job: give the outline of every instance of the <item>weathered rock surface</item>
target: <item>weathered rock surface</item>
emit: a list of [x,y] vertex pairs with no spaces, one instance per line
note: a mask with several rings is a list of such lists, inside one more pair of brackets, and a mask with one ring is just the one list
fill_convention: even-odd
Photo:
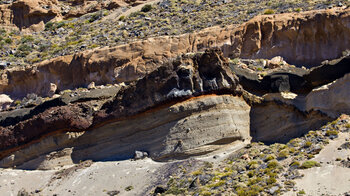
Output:
[[109,9],[107,10],[123,7],[125,7],[129,5],[134,6],[142,4],[154,0],[143,0],[135,2],[136,1],[122,0],[108,0],[104,1],[90,0],[80,0],[66,1],[64,2],[56,0],[16,0],[10,4],[6,4],[0,5],[0,18],[2,19],[0,22],[0,26],[8,28],[18,28],[19,30],[32,31],[39,31],[44,30],[46,23],[52,20],[55,21],[59,21],[63,19],[68,19],[72,17],[77,17],[103,9]]
[[304,112],[295,107],[291,105],[284,104],[280,102],[271,101],[271,102],[266,101],[261,104],[256,105],[252,107],[250,114],[251,121],[250,126],[250,132],[252,137],[254,141],[260,141],[269,143],[280,142],[287,142],[292,138],[299,137],[311,130],[316,129],[324,125],[333,119],[326,115],[316,111]]
[[331,10],[306,12],[298,14],[292,13],[288,14],[265,16],[259,16],[249,21],[245,24],[239,27],[233,35],[232,40],[232,55],[247,58],[266,58],[270,59],[276,56],[282,56],[288,63],[310,67],[320,64],[323,60],[340,58],[342,52],[348,49],[350,41],[349,37],[350,31],[349,25],[350,21],[350,16],[349,11],[333,9]]
[[0,10],[0,16],[2,19],[0,23],[1,26],[16,27],[21,30],[24,29],[34,30],[35,31],[44,29],[44,23],[45,23],[55,18],[60,16],[60,11],[58,5],[58,0],[19,0],[15,1],[11,4],[0,5],[1,9]]
[[335,60],[325,62],[321,65],[308,70],[300,68],[288,67],[279,69],[268,74],[262,78],[259,78],[258,72],[253,72],[253,73],[248,70],[238,67],[234,65],[230,65],[230,67],[235,74],[239,77],[240,83],[244,89],[254,94],[263,95],[267,93],[289,92],[293,92],[299,94],[307,94],[315,88],[316,88],[334,81],[335,80],[343,77],[345,74],[350,73],[350,57],[346,56]]
[[[249,139],[249,111],[250,107],[245,103],[243,99],[229,95],[223,96],[205,96],[191,99],[187,101],[150,111],[132,118],[111,123],[83,132],[74,133],[70,132],[64,132],[46,137],[39,142],[35,142],[29,146],[15,152],[0,163],[0,167],[11,167],[15,165],[19,166],[19,168],[32,169],[42,168],[46,165],[59,166],[53,161],[48,160],[47,154],[58,149],[69,148],[73,149],[71,153],[62,155],[61,160],[71,160],[70,162],[78,163],[81,160],[116,160],[133,158],[134,152],[137,150],[148,152],[151,158],[158,160],[162,160],[184,158],[190,156],[204,154],[216,150],[223,144],[228,144],[235,141]],[[35,158],[36,159],[29,162],[26,165],[20,166],[21,164]],[[37,159],[37,155],[42,155]]]
[[[4,167],[19,165],[40,155],[61,149],[74,147],[71,157],[74,163],[83,159],[102,160],[130,158],[136,150],[146,151],[155,159],[166,159],[170,156],[177,155],[178,157],[209,152],[215,149],[215,145],[229,143],[239,140],[249,139],[249,107],[242,98],[238,97],[241,92],[237,79],[230,71],[227,60],[219,50],[213,49],[201,54],[180,57],[167,63],[140,80],[120,89],[116,89],[116,93],[110,101],[105,102],[102,96],[97,99],[87,98],[89,95],[82,96],[75,98],[68,94],[44,103],[33,109],[23,109],[24,115],[19,115],[17,110],[4,113],[1,122],[0,139],[1,157],[7,157],[0,164]],[[206,94],[226,94],[230,95],[199,97]],[[192,97],[198,97],[184,102],[182,101]],[[138,138],[143,138],[141,142]],[[204,147],[209,144],[209,148]]]
[[342,78],[335,81],[329,84],[314,90],[307,95],[306,100],[306,109],[309,110],[313,109],[314,110],[318,110],[323,112],[330,116],[334,117],[334,118],[338,116],[343,113],[350,114],[350,74],[347,74]]
[[223,28],[210,28],[197,33],[183,35],[175,37],[163,37],[153,38],[111,48],[103,48],[67,56],[60,57],[35,65],[36,69],[32,68],[21,70],[10,70],[3,74],[0,81],[0,92],[16,97],[22,97],[29,93],[36,93],[40,95],[46,93],[48,84],[53,83],[57,85],[58,89],[69,89],[86,86],[92,82],[98,84],[115,83],[133,81],[144,76],[154,70],[168,58],[173,58],[184,53],[202,51],[210,47],[216,46],[221,47],[226,57],[271,58],[277,56],[283,57],[288,63],[306,66],[318,65],[324,60],[337,58],[342,56],[342,51],[348,49],[349,43],[349,9],[338,9],[333,9],[307,12],[298,14],[282,14],[274,16],[259,16],[240,26],[230,26]]
[[13,101],[9,96],[4,94],[0,94],[0,111],[2,111],[2,110],[7,108],[7,106],[9,106]]

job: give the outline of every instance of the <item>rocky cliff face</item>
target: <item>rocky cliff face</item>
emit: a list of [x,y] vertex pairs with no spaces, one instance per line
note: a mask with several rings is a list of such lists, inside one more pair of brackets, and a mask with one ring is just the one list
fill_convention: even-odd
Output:
[[[117,46],[95,49],[60,57],[22,68],[7,68],[7,64],[1,64],[0,95],[0,167],[25,169],[58,170],[45,186],[50,187],[55,180],[71,175],[75,171],[90,166],[95,162],[105,163],[117,161],[149,157],[148,163],[167,166],[156,177],[158,182],[163,181],[167,188],[158,187],[155,192],[171,192],[176,183],[183,190],[195,191],[208,190],[217,193],[217,187],[227,187],[226,193],[255,190],[262,186],[261,190],[269,194],[286,191],[293,184],[290,180],[302,176],[295,170],[307,163],[327,145],[332,145],[332,156],[336,148],[343,157],[347,142],[337,149],[335,140],[345,142],[350,127],[349,114],[350,61],[349,52],[349,9],[335,8],[295,14],[266,15],[257,17],[239,26],[215,27],[184,35],[156,37]],[[5,6],[12,9],[1,9],[2,16],[11,18],[11,22],[24,29],[35,28],[48,20],[78,15],[90,12],[88,7],[95,11],[113,3],[117,7],[121,4],[140,5],[143,1],[64,1],[68,5],[78,9],[62,11],[62,2],[52,1],[30,1],[21,0]],[[169,179],[174,167],[182,169],[184,181],[164,181],[162,175]],[[190,170],[199,162],[210,159],[224,161],[213,166],[206,161],[198,171]],[[209,175],[210,167],[222,167],[222,174],[216,169]],[[225,153],[241,149],[228,159]],[[341,163],[346,168],[349,160],[343,159]],[[93,176],[93,170],[84,170],[89,176]],[[180,162],[186,162],[187,167],[178,167]],[[126,186],[125,191],[129,192],[132,186]],[[157,173],[153,169],[143,173]],[[142,195],[150,192],[148,186]],[[76,165],[63,171],[68,165]],[[117,190],[107,194],[117,194]]]
[[239,56],[245,58],[272,58],[276,56],[282,56],[289,63],[301,66],[310,67],[318,65],[325,60],[339,58],[343,51],[347,50],[350,41],[348,38],[350,31],[349,27],[350,19],[349,11],[333,9],[331,10],[307,12],[296,15],[294,14],[288,14],[268,16],[260,16],[253,19],[240,27],[232,36],[232,46],[231,48],[233,56]]
[[[172,157],[188,156],[192,154],[200,154],[212,151],[220,145],[228,144],[237,141],[249,140],[249,105],[240,97],[241,91],[237,78],[230,71],[227,60],[220,50],[214,49],[201,54],[180,57],[161,66],[142,79],[125,87],[108,89],[81,95],[67,94],[44,103],[32,109],[16,110],[2,113],[1,124],[1,155],[4,159],[1,164],[4,167],[18,165],[50,152],[65,148],[74,148],[71,155],[73,162],[86,159],[101,160],[130,158],[135,150],[145,150],[155,159],[166,159]],[[220,96],[200,96],[208,94],[228,94]],[[145,138],[141,141],[137,141],[140,137]]]
[[273,16],[259,16],[240,26],[230,26],[223,28],[214,27],[197,33],[183,35],[176,37],[163,37],[151,38],[111,48],[103,48],[84,52],[73,55],[60,57],[37,64],[32,67],[20,70],[9,70],[4,73],[0,82],[0,93],[4,93],[14,97],[22,97],[29,93],[36,93],[40,95],[46,95],[50,83],[56,84],[59,89],[69,89],[86,86],[92,82],[99,84],[130,82],[142,77],[154,70],[168,58],[173,58],[181,54],[199,51],[215,46],[220,47],[226,57],[263,58],[271,58],[275,56],[282,56],[291,64],[309,67],[321,64],[324,60],[337,58],[342,56],[342,52],[348,49],[349,41],[348,37],[349,31],[349,9],[336,9],[314,11],[298,14],[284,14]]
[[0,5],[1,7],[0,16],[2,19],[0,23],[2,26],[6,26],[15,28],[16,27],[21,30],[24,29],[33,30],[35,31],[44,29],[44,23],[45,23],[55,18],[60,16],[60,10],[58,6],[58,0],[30,0],[32,1],[24,0],[18,0],[20,1],[15,1],[11,4]]
[[[262,97],[252,94],[254,88],[259,89],[259,80],[257,86],[247,86],[247,83],[242,83],[242,77],[248,75],[234,67],[219,49],[210,49],[202,53],[182,55],[167,61],[141,79],[127,84],[111,86],[99,89],[68,91],[37,106],[2,112],[0,120],[0,155],[2,159],[0,166],[5,167],[38,168],[47,169],[88,159],[95,160],[117,160],[131,158],[136,150],[145,151],[155,160],[163,160],[185,158],[189,156],[204,154],[218,149],[225,145],[249,142],[251,137],[254,141],[275,142],[286,142],[291,138],[301,136],[309,130],[318,128],[335,118],[339,112],[337,108],[346,103],[347,75],[330,85],[327,93],[340,92],[342,98],[329,103],[325,100],[311,101],[316,98],[323,99],[321,95],[315,95],[318,91],[302,91],[297,89],[313,88],[343,76],[348,67],[348,57],[332,61],[310,70],[289,72],[302,79],[295,81],[290,76],[285,80],[268,80],[280,82],[267,85]],[[275,90],[284,92],[294,89],[299,95],[289,92],[290,96],[269,94]],[[325,75],[321,70],[337,69],[333,74]],[[59,155],[51,158],[50,152],[55,152]],[[285,89],[277,85],[288,86],[292,88]]]
[[0,5],[0,18],[2,19],[0,22],[0,26],[7,28],[12,28],[17,29],[28,32],[33,31],[39,31],[44,30],[45,24],[50,21],[59,21],[63,19],[67,19],[84,15],[90,13],[95,12],[102,9],[112,9],[124,7],[129,6],[129,5],[134,6],[142,4],[148,2],[147,0],[139,1],[110,0],[104,1],[77,0],[69,1],[45,0],[18,0],[8,4],[4,4]]

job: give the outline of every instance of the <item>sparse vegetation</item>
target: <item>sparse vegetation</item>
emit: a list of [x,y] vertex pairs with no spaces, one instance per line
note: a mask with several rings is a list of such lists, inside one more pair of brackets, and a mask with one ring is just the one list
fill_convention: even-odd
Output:
[[[128,16],[124,16],[116,17],[115,20],[100,20],[101,15],[106,17],[111,12],[105,11],[98,11],[94,13],[87,14],[77,18],[56,22],[47,22],[45,25],[45,31],[31,35],[33,40],[22,40],[30,45],[33,50],[24,52],[19,52],[14,59],[10,52],[13,48],[17,48],[22,44],[21,40],[27,35],[18,31],[12,31],[10,32],[2,31],[0,45],[3,51],[8,51],[0,59],[2,61],[13,62],[12,65],[27,65],[37,61],[49,59],[58,56],[70,54],[83,50],[106,46],[113,46],[132,41],[136,39],[144,39],[150,37],[165,35],[177,35],[191,32],[214,26],[225,26],[244,22],[260,14],[267,14],[296,11],[327,8],[330,3],[325,0],[296,1],[292,0],[280,1],[255,1],[251,0],[247,1],[217,1],[213,0],[201,1],[169,0],[156,4],[143,6],[141,10],[133,13]],[[256,69],[261,72],[261,75],[266,74],[261,66]],[[343,5],[350,5],[350,1],[341,1]],[[82,37],[74,40],[68,39],[78,35]],[[40,57],[33,58],[34,54]],[[80,38],[84,41],[79,42]],[[237,61],[233,58],[233,62]]]
[[274,10],[270,9],[266,9],[264,12],[264,14],[274,14],[276,12]]
[[[312,159],[313,155],[319,153],[323,145],[327,145],[328,139],[333,136],[325,134],[329,130],[336,130],[346,127],[347,122],[341,125],[337,122],[336,124],[330,123],[326,126],[322,127],[322,130],[310,131],[302,137],[292,139],[286,144],[281,144],[277,143],[269,145],[261,143],[253,143],[248,145],[234,154],[224,162],[216,163],[215,165],[210,162],[203,162],[191,172],[182,172],[182,167],[179,167],[178,173],[172,174],[177,178],[171,178],[168,182],[168,186],[169,190],[164,194],[177,194],[192,195],[196,193],[203,195],[214,195],[220,193],[224,195],[236,194],[239,195],[266,195],[283,194],[283,192],[294,190],[296,182],[292,179],[303,177],[299,172],[300,169],[307,169],[320,166],[320,163]],[[305,190],[298,190],[297,195],[305,195]],[[336,161],[340,161],[339,157]],[[335,129],[334,126],[339,127]]]
[[130,191],[134,189],[134,187],[132,186],[127,186],[125,189],[125,191]]
[[302,169],[308,169],[314,167],[319,167],[320,165],[318,162],[314,161],[306,161],[299,167]]

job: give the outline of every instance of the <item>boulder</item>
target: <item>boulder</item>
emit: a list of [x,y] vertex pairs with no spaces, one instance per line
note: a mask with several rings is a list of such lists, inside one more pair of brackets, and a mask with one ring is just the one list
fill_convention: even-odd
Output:
[[8,108],[13,101],[9,96],[4,94],[0,94],[0,111]]

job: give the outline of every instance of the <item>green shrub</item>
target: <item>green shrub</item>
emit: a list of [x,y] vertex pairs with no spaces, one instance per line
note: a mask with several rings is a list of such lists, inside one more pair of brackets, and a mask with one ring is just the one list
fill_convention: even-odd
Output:
[[27,51],[31,51],[32,49],[29,45],[23,44],[21,44],[17,49],[20,51],[24,52]]
[[273,184],[277,182],[277,180],[275,178],[271,177],[269,178],[268,178],[266,182],[268,183],[266,184]]
[[264,12],[264,14],[268,14],[266,15],[270,14],[274,14],[276,12],[274,10],[270,9],[266,9]]
[[25,43],[34,41],[34,38],[32,36],[28,35],[24,36],[21,38],[21,43],[24,44]]
[[133,186],[129,186],[125,188],[125,191],[130,191],[134,189],[134,187]]
[[306,141],[304,145],[305,148],[311,147],[312,146],[312,142],[308,141]]
[[120,16],[119,21],[123,21],[125,18],[125,16]]
[[129,15],[131,18],[136,17],[141,14],[139,13],[141,12],[133,12]]
[[152,10],[152,5],[148,4],[146,5],[141,8],[141,12],[148,12]]
[[96,13],[92,15],[88,21],[90,22],[88,23],[91,23],[99,19],[100,18],[100,14],[98,13]]
[[55,27],[56,28],[60,28],[65,26],[65,22],[63,21],[59,22],[58,22]]
[[338,132],[336,130],[327,130],[326,132],[326,136],[327,136],[336,135],[334,136],[338,135]]
[[294,166],[299,167],[300,165],[301,164],[297,161],[294,161],[294,163],[293,161],[291,165],[290,163],[290,166]]
[[287,158],[289,154],[289,150],[285,149],[281,151],[278,153],[278,159],[283,159]]
[[302,169],[306,169],[314,167],[319,167],[320,165],[318,162],[314,161],[306,161],[299,167]]
[[45,31],[52,30],[54,23],[52,22],[47,22],[45,25]]
[[273,160],[274,161],[270,161],[267,165],[267,167],[271,169],[276,168],[280,165],[279,164],[277,161]]
[[219,180],[221,181],[208,185],[209,188],[214,188],[219,187],[225,184],[226,182],[223,180]]
[[268,155],[265,159],[264,161],[267,162],[271,160],[274,160],[276,157],[273,155]]
[[7,38],[3,41],[5,41],[5,43],[10,44],[13,42],[11,38]]

